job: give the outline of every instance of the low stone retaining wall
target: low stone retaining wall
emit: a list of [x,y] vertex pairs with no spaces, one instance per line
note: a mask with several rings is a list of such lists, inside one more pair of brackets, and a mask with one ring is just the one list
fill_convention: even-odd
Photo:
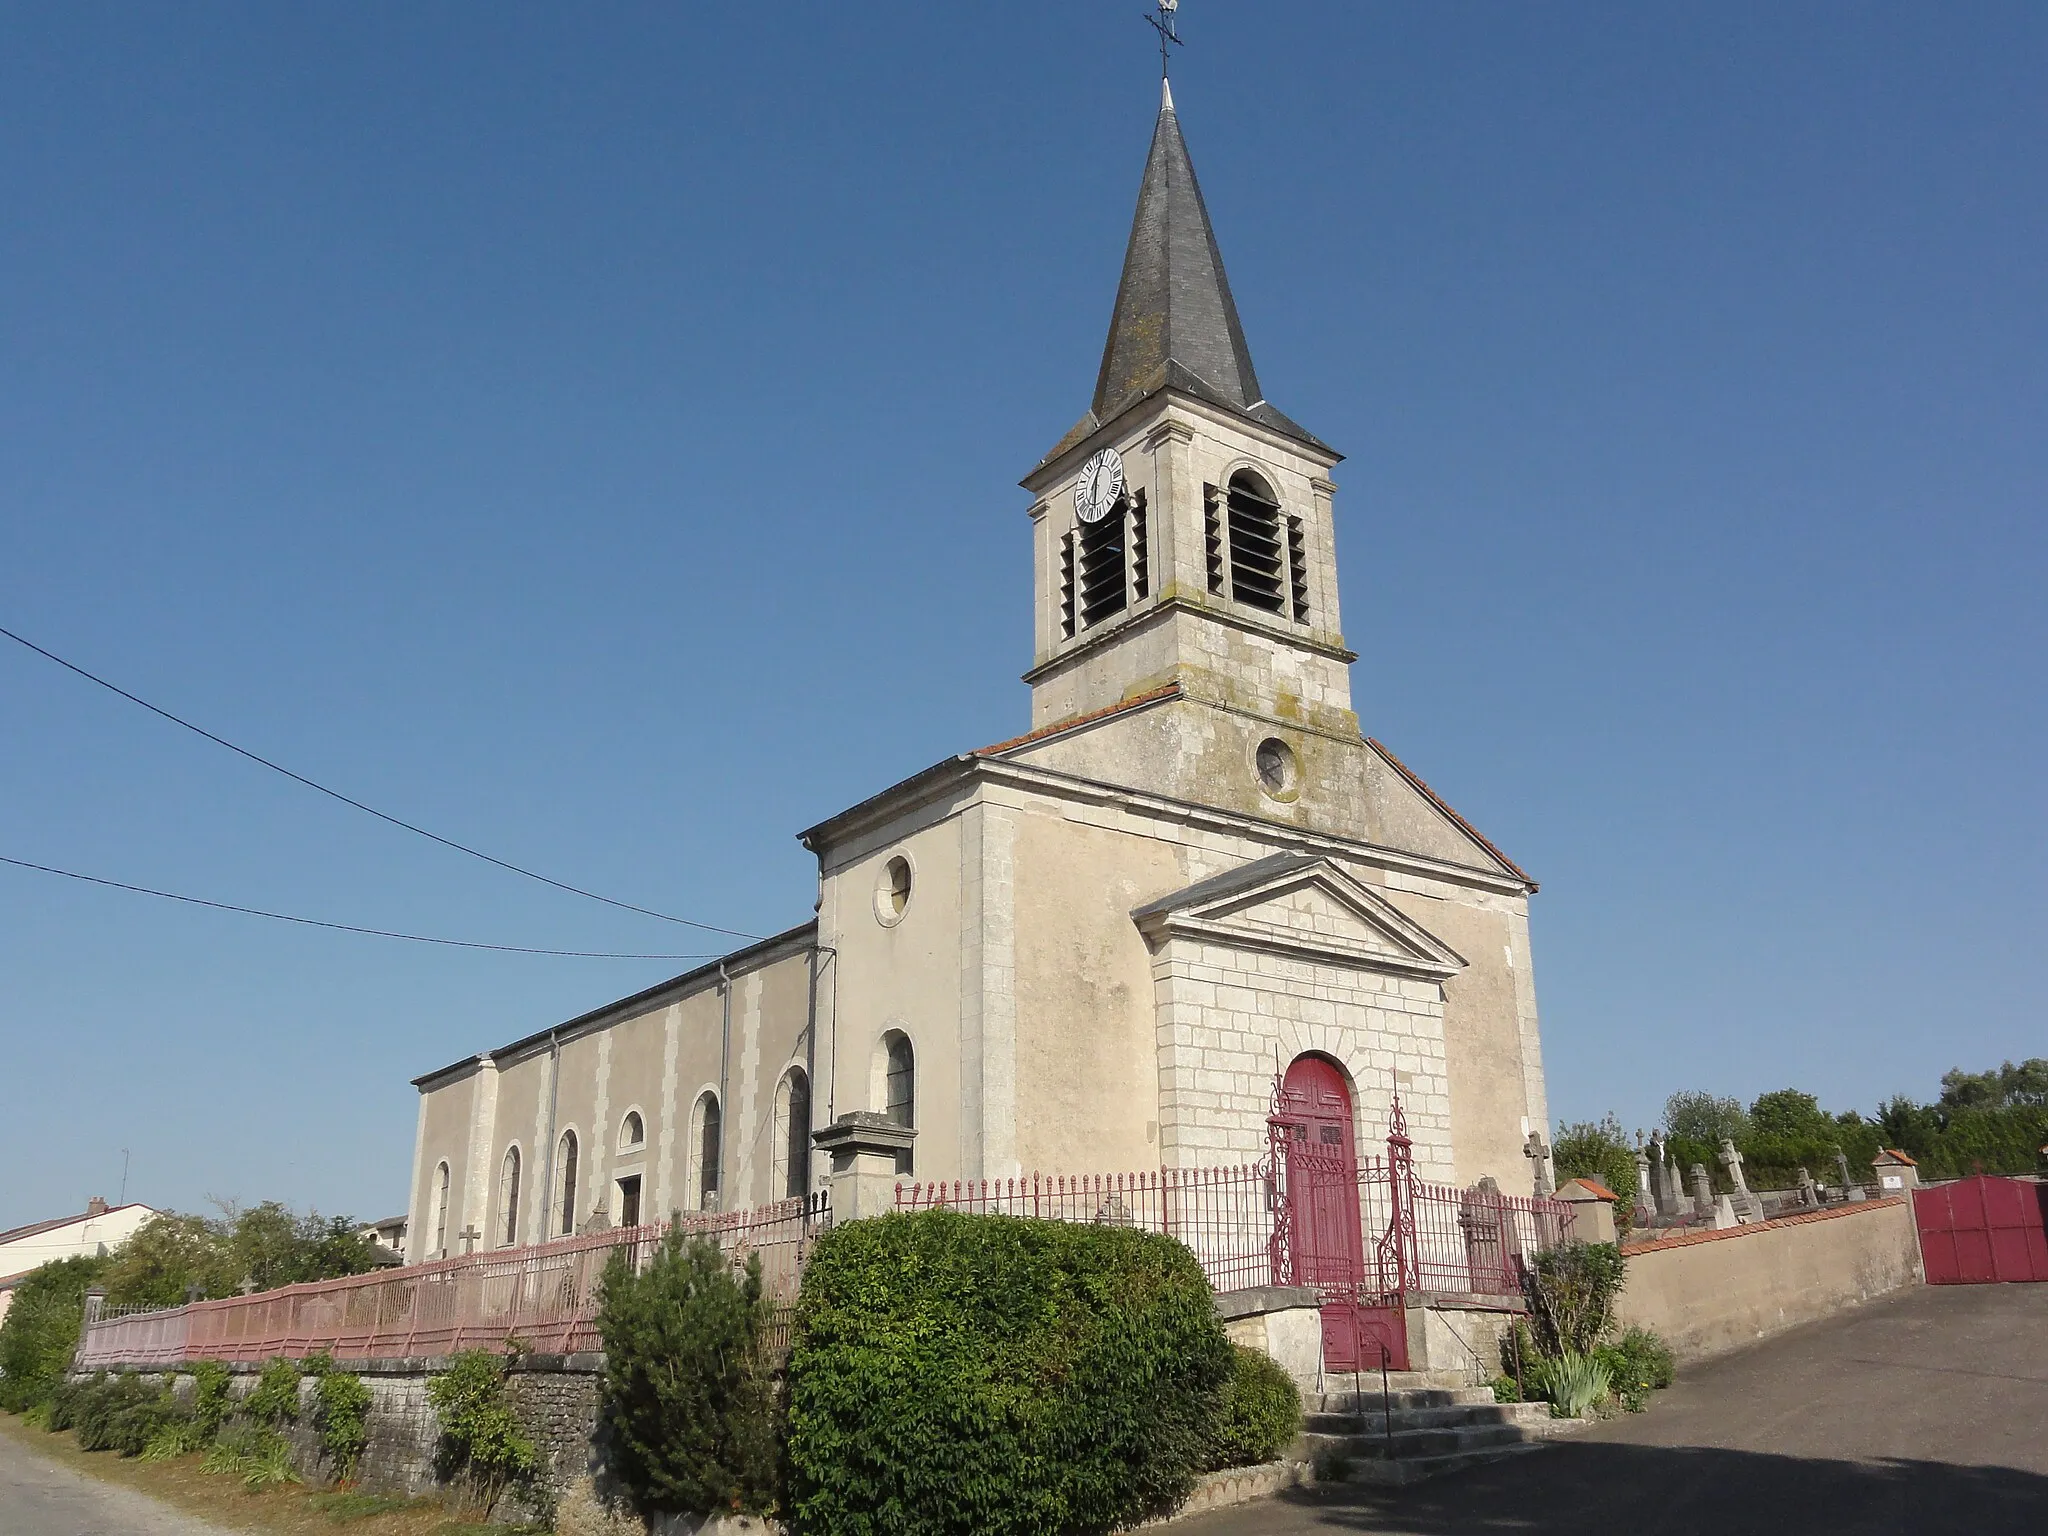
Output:
[[[577,1485],[588,1490],[594,1471],[600,1355],[526,1355],[513,1362],[507,1372],[507,1393],[526,1433],[535,1441],[543,1465],[543,1503],[550,1504]],[[371,1360],[340,1363],[336,1370],[358,1376],[370,1391],[369,1438],[356,1480],[366,1491],[412,1496],[448,1491],[435,1470],[440,1428],[426,1389],[430,1378],[448,1365],[445,1360]],[[317,1382],[302,1381],[298,1422],[282,1430],[292,1448],[294,1468],[311,1483],[330,1476],[312,1420]],[[238,1401],[254,1388],[261,1366],[231,1363],[233,1397]],[[508,1492],[497,1513],[503,1518],[533,1518],[545,1512]],[[148,1381],[170,1381],[181,1394],[193,1391],[192,1377],[153,1367],[135,1372]]]
[[1649,1327],[1662,1336],[1681,1363],[1707,1359],[1921,1281],[1921,1269],[1910,1201],[1897,1197],[1836,1207],[1723,1230],[1693,1232],[1623,1247],[1628,1258],[1626,1283],[1617,1310],[1619,1325]]

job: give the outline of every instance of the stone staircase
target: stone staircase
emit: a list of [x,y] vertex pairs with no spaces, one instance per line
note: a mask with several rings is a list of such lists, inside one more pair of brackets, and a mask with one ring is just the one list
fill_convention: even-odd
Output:
[[1379,1373],[1359,1375],[1357,1388],[1306,1396],[1304,1432],[1298,1454],[1314,1466],[1318,1478],[1398,1485],[1531,1450],[1548,1438],[1583,1427],[1589,1420],[1553,1420],[1547,1403],[1496,1404],[1491,1387],[1471,1385],[1457,1373],[1390,1372],[1383,1400]]

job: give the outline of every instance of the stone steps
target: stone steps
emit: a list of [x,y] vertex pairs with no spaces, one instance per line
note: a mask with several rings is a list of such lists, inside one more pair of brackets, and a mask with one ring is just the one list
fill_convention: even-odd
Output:
[[[1530,1424],[1549,1421],[1548,1404],[1536,1403],[1499,1404],[1489,1399],[1484,1403],[1398,1408],[1391,1414],[1394,1430],[1451,1427],[1473,1424]],[[1365,1413],[1313,1413],[1305,1416],[1304,1429],[1311,1434],[1338,1436],[1385,1433],[1388,1418],[1375,1409]]]
[[1553,1420],[1546,1403],[1495,1403],[1490,1388],[1418,1387],[1388,1393],[1383,1413],[1380,1394],[1372,1392],[1326,1394],[1311,1403],[1298,1453],[1316,1465],[1319,1476],[1380,1484],[1406,1483],[1530,1450],[1552,1437],[1584,1426],[1589,1420]]

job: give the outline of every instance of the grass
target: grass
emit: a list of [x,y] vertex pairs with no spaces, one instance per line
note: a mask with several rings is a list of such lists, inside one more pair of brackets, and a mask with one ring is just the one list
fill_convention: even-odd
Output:
[[203,1472],[200,1452],[152,1462],[80,1450],[74,1432],[51,1433],[24,1422],[20,1415],[0,1413],[0,1433],[38,1454],[88,1476],[133,1489],[221,1527],[266,1536],[516,1536],[519,1528],[473,1521],[440,1499],[403,1497],[340,1489],[317,1489],[289,1483],[247,1488],[240,1477]]

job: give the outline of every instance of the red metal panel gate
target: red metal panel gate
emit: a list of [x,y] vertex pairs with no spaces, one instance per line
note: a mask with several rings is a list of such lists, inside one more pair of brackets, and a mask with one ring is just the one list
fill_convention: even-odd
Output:
[[1928,1284],[1975,1284],[2048,1280],[2048,1185],[2017,1179],[1980,1175],[1953,1183],[1914,1191],[1914,1208]]

